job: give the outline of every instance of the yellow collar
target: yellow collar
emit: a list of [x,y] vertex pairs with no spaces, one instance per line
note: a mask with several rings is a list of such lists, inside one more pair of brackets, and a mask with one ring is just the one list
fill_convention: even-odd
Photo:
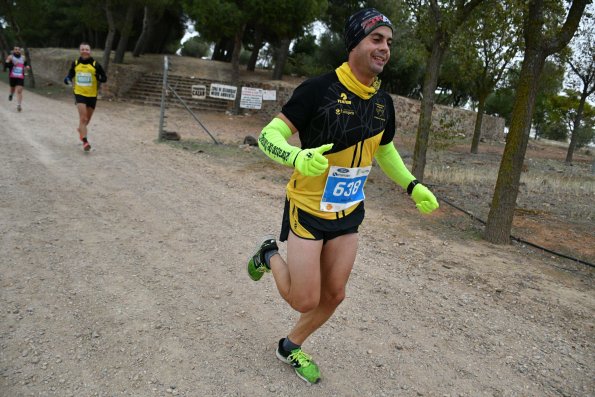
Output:
[[335,70],[339,80],[342,84],[352,92],[362,99],[367,100],[373,97],[377,92],[380,87],[381,82],[376,76],[371,86],[367,86],[358,81],[352,72],[349,66],[348,62],[344,62],[342,65]]

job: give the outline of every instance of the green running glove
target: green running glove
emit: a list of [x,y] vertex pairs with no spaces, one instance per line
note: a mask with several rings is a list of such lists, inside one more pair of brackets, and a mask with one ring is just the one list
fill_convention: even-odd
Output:
[[328,159],[322,154],[333,147],[332,143],[321,146],[317,148],[305,149],[300,151],[297,155],[294,161],[296,169],[304,176],[317,176],[323,174],[328,166]]
[[411,196],[417,207],[420,212],[424,214],[428,214],[439,208],[439,205],[436,198],[432,192],[428,188],[421,184],[416,184],[412,192]]

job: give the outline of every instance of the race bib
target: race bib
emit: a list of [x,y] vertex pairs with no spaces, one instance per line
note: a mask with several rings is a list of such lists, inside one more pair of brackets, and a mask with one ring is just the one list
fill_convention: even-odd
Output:
[[92,86],[92,74],[88,72],[78,72],[76,75],[76,84],[80,86],[83,86],[88,87]]
[[329,172],[320,204],[320,210],[326,212],[337,212],[350,207],[355,204],[364,200],[365,196],[363,188],[372,166],[365,167],[347,168],[345,167],[331,166]]
[[12,74],[16,76],[23,76],[23,67],[19,66],[14,66],[12,69]]

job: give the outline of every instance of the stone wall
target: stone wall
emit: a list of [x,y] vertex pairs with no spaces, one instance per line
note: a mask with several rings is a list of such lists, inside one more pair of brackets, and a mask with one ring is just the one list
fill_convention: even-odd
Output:
[[[435,104],[432,116],[432,124],[433,128],[445,130],[452,134],[468,137],[473,136],[475,121],[477,113],[473,111]],[[401,96],[391,95],[395,106],[397,132],[407,134],[416,134],[422,102]],[[269,82],[260,84],[250,82],[250,86],[277,91],[277,101],[263,101],[263,108],[257,112],[267,120],[278,114],[282,106],[290,97],[295,87],[281,82]],[[482,122],[482,139],[499,140],[504,139],[505,119],[484,114]]]
[[[454,135],[469,137],[473,134],[476,112],[468,110],[439,105],[434,106],[432,125],[434,129],[440,129]],[[65,59],[64,50],[41,49],[32,51],[32,57],[35,62],[35,72],[45,78],[61,84],[73,60],[78,57],[78,50],[71,50],[73,54]],[[102,85],[102,96],[107,97],[125,97],[126,93],[138,79],[142,78],[148,71],[141,65],[121,65],[112,63],[109,67],[109,78],[107,83]],[[251,81],[240,83],[247,86],[276,91],[276,101],[263,101],[263,107],[259,110],[250,110],[262,117],[263,121],[267,121],[279,113],[283,104],[287,102],[296,85],[281,81],[268,81],[264,82]],[[396,113],[398,133],[415,134],[418,125],[421,102],[407,98],[393,95]],[[504,136],[504,119],[484,114],[482,126],[482,139],[502,140]],[[94,54],[99,57],[99,53]]]

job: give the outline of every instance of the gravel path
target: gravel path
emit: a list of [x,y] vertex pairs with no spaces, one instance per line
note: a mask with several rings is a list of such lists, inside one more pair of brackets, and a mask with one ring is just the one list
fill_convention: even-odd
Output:
[[[309,387],[274,357],[276,341],[286,334],[296,316],[278,295],[270,276],[255,284],[245,275],[245,261],[261,234],[278,232],[287,169],[274,165],[257,151],[235,145],[216,147],[207,143],[183,148],[155,143],[158,110],[152,108],[100,101],[90,128],[91,153],[83,153],[76,134],[76,112],[70,98],[52,99],[26,92],[21,114],[3,97],[0,109],[0,255],[0,396],[296,396],[466,396],[594,396],[594,303],[593,272],[519,245],[498,247],[448,229],[438,222],[450,209],[444,208],[433,218],[419,216],[403,193],[387,185],[383,175],[375,171],[367,188],[367,217],[360,234],[360,248],[345,300],[333,318],[306,343],[305,350],[313,354],[323,370],[323,382]],[[209,116],[210,129],[254,134],[259,123],[249,118]],[[9,92],[6,84],[0,83],[0,92]]]

